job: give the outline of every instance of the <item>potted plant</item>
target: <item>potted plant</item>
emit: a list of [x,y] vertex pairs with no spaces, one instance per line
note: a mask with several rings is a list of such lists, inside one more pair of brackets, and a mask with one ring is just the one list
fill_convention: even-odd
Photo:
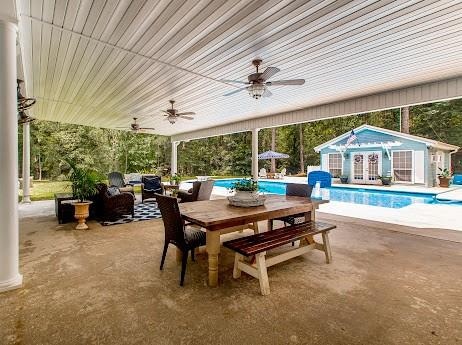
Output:
[[254,200],[258,198],[258,182],[252,179],[242,179],[232,184],[231,189],[231,191],[235,191],[235,197],[236,199],[245,200]]
[[391,175],[387,175],[385,176],[378,176],[378,179],[380,179],[382,183],[382,185],[386,186],[390,186],[392,181],[392,177]]
[[451,171],[449,169],[445,168],[444,169],[440,168],[439,167],[440,173],[438,174],[439,182],[439,186],[442,187],[448,188],[452,175]]
[[170,184],[173,185],[179,185],[181,181],[181,176],[178,174],[173,174],[170,178]]
[[341,175],[340,178],[340,180],[342,184],[346,184],[348,183],[348,179],[349,179],[348,175]]
[[74,202],[75,212],[74,217],[77,219],[78,223],[75,229],[80,230],[84,230],[88,229],[88,225],[86,223],[86,219],[89,215],[89,207],[92,201],[87,200],[97,193],[97,185],[100,180],[99,174],[94,171],[77,167],[72,161],[67,161],[71,168],[71,172],[69,176],[71,183],[73,197],[79,201]]

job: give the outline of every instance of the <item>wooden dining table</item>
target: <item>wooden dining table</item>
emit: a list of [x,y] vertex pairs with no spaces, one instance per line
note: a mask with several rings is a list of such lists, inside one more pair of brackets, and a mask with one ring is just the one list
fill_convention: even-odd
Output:
[[218,285],[218,270],[220,247],[220,235],[245,229],[250,228],[257,232],[261,231],[258,227],[258,222],[267,220],[270,224],[272,219],[303,213],[305,216],[305,220],[315,220],[315,212],[319,205],[328,201],[295,196],[275,195],[268,195],[264,205],[256,207],[238,207],[229,205],[228,199],[220,199],[192,202],[179,204],[181,214],[184,220],[206,229],[206,248],[208,256],[208,274],[209,286],[214,287]]

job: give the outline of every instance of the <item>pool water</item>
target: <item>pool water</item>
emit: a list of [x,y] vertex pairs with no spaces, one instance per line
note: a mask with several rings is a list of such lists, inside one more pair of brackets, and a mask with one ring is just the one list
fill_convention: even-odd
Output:
[[[390,208],[401,208],[412,204],[419,203],[432,204],[439,203],[436,199],[436,194],[411,193],[390,191],[375,190],[356,188],[333,187],[323,189],[322,194],[324,199],[334,201],[368,205]],[[259,181],[259,190],[265,193],[284,195],[286,188],[286,184],[282,182]],[[215,186],[230,188],[234,182],[240,179],[227,179],[225,180],[216,180]]]

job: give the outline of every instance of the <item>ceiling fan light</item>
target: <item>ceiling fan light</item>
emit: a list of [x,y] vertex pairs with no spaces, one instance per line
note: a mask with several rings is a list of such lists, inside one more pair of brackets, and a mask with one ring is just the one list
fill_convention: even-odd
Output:
[[265,91],[266,90],[266,86],[262,84],[252,84],[252,85],[248,87],[248,89],[249,95],[255,99],[260,99]]
[[174,124],[176,122],[176,118],[174,116],[170,116],[169,115],[168,120],[170,124]]

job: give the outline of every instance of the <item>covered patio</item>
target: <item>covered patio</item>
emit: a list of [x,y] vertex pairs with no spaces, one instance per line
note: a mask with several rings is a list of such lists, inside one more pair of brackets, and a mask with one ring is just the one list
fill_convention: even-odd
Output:
[[[434,229],[434,234],[446,234],[445,240],[411,234],[416,229],[387,224],[321,214],[319,218],[336,224],[339,228],[331,234],[331,242],[334,258],[332,265],[325,265],[323,253],[313,253],[270,269],[272,292],[270,296],[259,296],[255,279],[244,275],[238,280],[232,279],[233,253],[223,248],[221,259],[220,287],[212,289],[207,286],[207,259],[205,254],[197,254],[196,262],[189,265],[184,288],[178,286],[178,271],[174,251],[169,251],[164,271],[158,271],[163,239],[163,228],[161,220],[127,224],[106,228],[93,221],[89,232],[76,232],[71,224],[58,225],[52,212],[37,217],[31,215],[20,220],[20,255],[21,271],[26,278],[21,289],[0,295],[0,338],[7,344],[77,344],[88,343],[111,344],[138,344],[145,343],[168,344],[234,344],[238,343],[261,344],[403,344],[456,344],[461,340],[460,315],[462,308],[458,291],[462,288],[460,270],[462,235]],[[230,234],[227,238],[249,234]]]
[[[178,286],[174,251],[169,252],[164,271],[158,271],[163,241],[163,221],[155,220],[119,225],[108,229],[93,221],[89,232],[74,232],[72,224],[59,225],[48,210],[18,213],[18,137],[16,79],[25,80],[24,93],[38,100],[28,114],[37,119],[107,128],[129,127],[132,117],[140,118],[140,125],[171,138],[171,173],[178,172],[178,147],[181,142],[246,131],[252,132],[252,176],[258,180],[258,133],[262,129],[439,101],[462,98],[462,3],[455,1],[210,1],[103,1],[5,0],[0,9],[0,156],[0,292],[0,338],[7,344],[146,344],[240,344],[312,344],[455,344],[462,341],[460,292],[462,288],[460,272],[462,233],[445,230],[428,229],[426,237],[407,227],[320,213],[319,218],[338,225],[331,238],[334,262],[326,266],[320,253],[308,254],[270,270],[272,295],[264,297],[257,294],[253,278],[232,279],[233,253],[225,248],[221,253],[219,288],[207,287],[207,254],[202,252],[188,268],[185,287]],[[254,70],[251,60],[261,57],[264,68],[274,66],[280,69],[277,80],[304,78],[306,83],[300,86],[271,86],[272,96],[256,100],[245,92],[222,96],[240,87],[228,80],[244,81]],[[23,124],[24,202],[29,203],[30,135],[28,122]],[[173,98],[181,111],[196,112],[194,120],[163,121],[162,112]],[[226,238],[245,236],[247,232],[228,234]]]

